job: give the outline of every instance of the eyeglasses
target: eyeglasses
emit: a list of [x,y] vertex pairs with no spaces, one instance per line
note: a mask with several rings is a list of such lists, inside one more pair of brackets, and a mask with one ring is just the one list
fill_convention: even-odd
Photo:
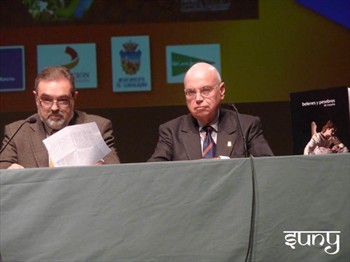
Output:
[[55,102],[57,106],[61,108],[66,108],[70,106],[70,98],[59,98],[56,100],[51,99],[47,98],[43,98],[45,99],[39,99],[40,103],[41,106],[48,109],[52,107]]
[[[221,84],[221,83],[213,87],[209,86],[205,86],[199,89],[199,92],[200,96],[205,97],[209,97],[212,91]],[[186,96],[187,97],[192,99],[196,98],[197,94],[197,91],[193,89],[185,89],[184,92]]]

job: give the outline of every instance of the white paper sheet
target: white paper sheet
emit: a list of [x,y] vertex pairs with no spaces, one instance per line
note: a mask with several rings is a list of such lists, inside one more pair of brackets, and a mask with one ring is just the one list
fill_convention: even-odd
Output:
[[101,135],[96,123],[90,123],[68,126],[47,138],[43,140],[44,143],[49,153],[50,158],[55,167],[70,166],[93,165],[99,161],[111,151],[111,150],[106,144]]

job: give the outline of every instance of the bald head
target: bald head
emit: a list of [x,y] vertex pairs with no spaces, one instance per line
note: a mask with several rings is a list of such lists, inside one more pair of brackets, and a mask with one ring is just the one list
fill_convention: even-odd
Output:
[[189,70],[187,71],[185,75],[184,80],[185,88],[186,86],[186,82],[193,79],[202,79],[204,78],[209,79],[214,82],[219,83],[221,82],[221,77],[218,71],[215,67],[210,64],[204,62],[200,62],[191,66]]
[[195,64],[189,69],[185,75],[184,80],[184,85],[186,97],[186,102],[187,106],[193,117],[205,125],[211,123],[217,116],[221,101],[225,98],[225,84],[221,81],[221,77],[217,69],[213,66],[209,64],[204,62],[200,62]]

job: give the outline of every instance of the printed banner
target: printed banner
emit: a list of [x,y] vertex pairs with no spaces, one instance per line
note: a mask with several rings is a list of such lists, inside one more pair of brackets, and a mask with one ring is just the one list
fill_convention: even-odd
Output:
[[147,91],[151,91],[151,70],[150,59],[149,36],[129,36],[125,37],[111,37],[112,59],[112,70],[113,92],[124,92]]
[[166,46],[167,83],[183,83],[184,76],[187,70],[194,64],[198,62],[206,62],[215,66],[221,74],[220,44],[204,44],[200,45],[192,45],[170,46]]
[[44,67],[48,66],[59,65],[64,66],[70,69],[75,76],[76,86],[78,88],[97,88],[97,76],[96,53],[96,45],[92,43],[88,43],[84,44],[70,44],[48,45],[37,45],[38,57],[38,71],[41,71]]
[[80,21],[89,10],[94,0],[69,0],[61,1],[63,0],[40,1],[31,1],[21,0],[25,8],[16,8],[22,11],[26,9],[33,19],[41,21],[57,21],[76,20]]
[[293,140],[293,154],[303,154],[306,146],[315,132],[320,132],[322,128],[328,121],[332,121],[336,128],[335,136],[339,138],[342,143],[348,148],[350,148],[350,87],[337,87],[331,88],[293,93],[290,94],[292,124]]
[[21,91],[25,90],[25,75],[24,52],[24,46],[5,46],[0,48],[0,92],[13,91]]
[[342,0],[321,0],[323,1],[317,0],[294,0],[298,3],[325,17],[349,29],[350,29],[350,1]]
[[[0,3],[4,2],[5,10],[1,14],[2,18],[1,23],[7,26],[37,26],[37,20],[46,25],[68,24],[66,22],[77,24],[99,24],[104,23],[117,24],[140,23],[156,23],[190,21],[210,21],[227,20],[258,19],[259,15],[259,0],[171,0],[104,0],[52,0],[48,1],[20,0],[1,0]],[[13,19],[13,17],[24,17],[27,19]],[[9,10],[12,12],[5,12]]]

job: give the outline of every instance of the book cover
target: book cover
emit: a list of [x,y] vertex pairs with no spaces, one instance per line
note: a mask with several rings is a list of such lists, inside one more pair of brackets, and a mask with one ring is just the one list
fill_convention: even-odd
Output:
[[344,87],[335,87],[331,88],[292,93],[290,95],[291,112],[292,122],[293,154],[299,155],[304,153],[304,148],[310,140],[313,132],[320,132],[322,128],[328,121],[332,121],[336,128],[335,134],[348,149],[350,145],[350,87],[342,86]]

